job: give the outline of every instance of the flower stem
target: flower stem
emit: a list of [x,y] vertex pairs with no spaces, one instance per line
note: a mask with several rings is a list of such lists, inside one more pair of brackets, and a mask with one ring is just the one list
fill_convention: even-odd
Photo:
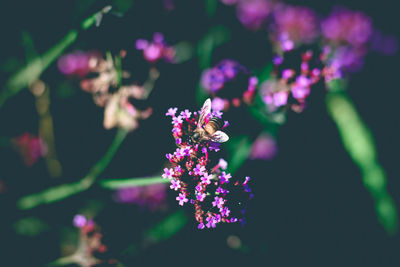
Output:
[[[78,36],[79,31],[76,29],[72,29],[65,35],[63,39],[51,48],[45,52],[42,56],[39,56],[29,61],[26,66],[25,66],[8,79],[4,87],[4,90],[0,94],[0,108],[11,97],[15,95],[35,81],[39,79],[40,76],[60,54],[76,40]],[[86,30],[96,23],[96,18],[100,13],[103,14],[109,11],[109,7],[105,7],[100,11],[87,18],[82,22],[81,27],[82,30]]]
[[17,203],[18,207],[23,210],[31,209],[42,204],[47,204],[62,200],[73,195],[81,192],[86,190],[94,183],[97,178],[104,170],[109,164],[112,159],[125,138],[128,132],[127,130],[120,128],[117,132],[113,141],[111,145],[104,156],[93,166],[85,177],[83,177],[80,181],[61,185],[50,188],[38,193],[32,194],[21,198]]
[[155,184],[168,183],[171,181],[167,179],[164,179],[160,176],[154,176],[152,177],[135,178],[119,179],[107,179],[99,181],[101,187],[108,189],[114,189],[130,187],[134,187],[151,185]]
[[343,91],[329,93],[326,100],[328,112],[336,124],[344,146],[347,151],[354,162],[359,168],[361,172],[363,182],[365,186],[369,191],[374,199],[377,215],[380,222],[389,234],[396,234],[398,225],[398,214],[393,200],[386,188],[387,180],[385,172],[379,163],[373,137],[370,131],[360,117],[350,98]]

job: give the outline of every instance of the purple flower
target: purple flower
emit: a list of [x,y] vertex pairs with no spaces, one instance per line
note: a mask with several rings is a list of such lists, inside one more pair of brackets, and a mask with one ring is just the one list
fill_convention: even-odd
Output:
[[207,185],[211,183],[211,178],[212,180],[213,176],[212,174],[208,175],[206,171],[201,178],[201,181],[206,184],[207,184]]
[[318,34],[318,22],[315,13],[311,9],[304,7],[298,6],[282,5],[274,11],[274,23],[272,27],[273,36],[272,37],[273,41],[280,43],[281,47],[283,51],[287,51],[291,50],[296,46],[303,43],[309,44],[315,40]]
[[223,159],[221,159],[223,158],[219,159],[218,165],[220,168],[224,170],[227,169],[227,162]]
[[222,211],[220,211],[222,216],[224,217],[228,217],[231,211],[226,207],[225,207],[220,210]]
[[201,83],[204,88],[211,92],[215,92],[222,88],[224,85],[225,81],[225,77],[222,71],[218,69],[214,68],[212,68],[204,71],[201,78]]
[[178,180],[172,179],[171,182],[170,188],[176,191],[180,188],[181,188],[180,181]]
[[213,206],[217,206],[220,209],[224,208],[223,207],[224,202],[225,204],[225,200],[221,197],[216,196],[214,199],[214,201],[212,203]]
[[86,217],[84,215],[78,214],[74,216],[73,223],[75,227],[80,228],[84,227],[86,225],[87,221]]
[[216,223],[218,223],[218,222],[215,217],[211,216],[206,218],[207,222],[206,227],[208,228],[212,228],[210,227],[214,228],[216,227]]
[[57,65],[61,73],[65,75],[77,75],[81,77],[85,76],[89,71],[90,70],[89,61],[92,56],[94,56],[94,53],[90,52],[77,51],[61,56],[58,60]]
[[176,116],[178,117],[173,117],[172,124],[177,125],[182,123],[183,121],[181,116]]
[[[219,150],[218,143],[207,141],[198,143],[191,140],[192,130],[197,128],[198,113],[194,112],[194,118],[180,121],[175,121],[173,128],[180,131],[173,131],[174,138],[179,144],[173,155],[169,154],[168,157],[170,161],[174,165],[171,169],[165,168],[163,177],[171,180],[170,188],[177,191],[179,195],[176,198],[180,206],[187,202],[194,206],[196,220],[199,224],[199,229],[204,229],[207,217],[207,228],[213,228],[218,222],[230,222],[231,207],[224,209],[226,203],[230,203],[234,204],[247,200],[243,199],[230,201],[237,195],[229,194],[229,190],[221,188],[221,185],[230,181],[231,175],[221,171],[227,168],[227,163],[222,159],[215,165],[209,157],[213,150]],[[239,187],[243,185],[236,181],[228,184],[227,187]],[[182,111],[179,117],[191,116],[189,110]],[[210,196],[210,201],[204,201],[207,196]],[[212,180],[215,177],[219,178]],[[174,115],[172,119],[174,122]]]
[[169,178],[167,179],[172,179],[174,174],[174,170],[172,168],[168,169],[169,168],[164,168],[164,174],[162,176],[164,179]]
[[163,35],[160,33],[154,33],[153,40],[152,42],[142,39],[138,39],[136,42],[136,49],[141,50],[143,51],[143,55],[146,60],[151,63],[154,63],[160,59],[163,58],[169,62],[173,61],[173,59],[175,55],[175,51],[173,47],[169,46],[165,43]]
[[251,30],[258,30],[266,21],[272,10],[272,3],[268,0],[239,0],[237,6],[237,14],[238,18],[243,25],[247,28]]
[[167,114],[166,112],[166,116],[170,116],[174,117],[177,111],[177,107],[173,108],[169,108]]
[[229,59],[225,59],[218,63],[216,66],[217,69],[221,70],[225,78],[225,80],[230,80],[234,78],[239,72],[239,71],[243,70],[243,67],[236,61]]
[[273,102],[276,107],[277,105],[277,107],[286,105],[288,98],[288,92],[286,91],[281,91],[274,94],[273,95]]
[[147,208],[153,211],[160,208],[164,207],[163,203],[164,203],[167,196],[166,191],[166,184],[155,184],[153,185],[144,186],[136,187],[130,187],[118,189],[115,193],[114,197],[115,201],[122,203],[133,204],[137,204],[141,208]]
[[209,149],[211,150],[215,150],[213,151],[218,152],[220,149],[220,143],[212,142],[210,142],[210,143]]
[[251,159],[257,159],[270,160],[275,157],[277,153],[278,147],[275,140],[271,135],[267,134],[261,134],[255,141],[251,149],[250,156]]
[[230,192],[228,190],[221,188],[223,187],[219,187],[216,189],[216,193],[223,194],[227,194]]
[[181,112],[180,115],[183,117],[181,118],[189,119],[192,113],[187,109],[186,110]]
[[355,47],[359,47],[364,45],[368,42],[372,35],[373,31],[372,22],[371,18],[367,16],[363,13],[358,11],[352,11],[347,9],[341,8],[336,8],[330,15],[330,16],[321,22],[322,33],[325,39],[334,43],[337,44],[344,41]]
[[204,193],[200,193],[196,195],[196,199],[200,201],[200,202],[204,201],[204,200],[206,196],[206,194]]
[[203,166],[199,164],[197,164],[195,168],[192,170],[194,170],[194,174],[197,175],[203,175],[206,170],[205,166]]
[[221,184],[228,183],[230,178],[232,177],[231,174],[227,173],[229,174],[227,174],[224,172],[223,171],[219,177],[221,182]]
[[212,101],[212,109],[217,111],[224,110],[225,104],[226,101],[221,98],[217,97],[215,97]]
[[188,199],[187,199],[185,194],[181,193],[180,192],[178,197],[176,197],[177,202],[178,201],[179,201],[179,205],[183,206],[184,204],[184,203],[188,202]]

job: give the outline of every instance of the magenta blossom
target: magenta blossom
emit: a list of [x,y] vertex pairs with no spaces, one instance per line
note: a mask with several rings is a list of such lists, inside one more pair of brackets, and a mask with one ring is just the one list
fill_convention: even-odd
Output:
[[304,43],[309,44],[315,40],[319,33],[319,27],[316,15],[311,9],[304,7],[298,6],[282,5],[274,11],[274,22],[272,26],[271,25],[272,31],[271,37],[274,43],[283,51],[288,51]]
[[138,39],[136,42],[136,49],[143,51],[143,55],[146,60],[151,63],[154,63],[161,59],[163,59],[170,63],[173,62],[175,54],[175,50],[172,46],[168,46],[164,39],[164,36],[160,33],[154,33],[152,41],[148,41],[143,39]]
[[272,1],[268,0],[238,0],[237,7],[236,5],[237,11],[237,16],[240,22],[247,28],[251,30],[257,30],[261,28],[267,20],[272,11],[273,7]]
[[[170,179],[171,183],[170,188],[179,192],[176,199],[181,207],[186,203],[194,206],[195,212],[195,218],[199,224],[198,229],[209,228],[214,228],[220,222],[230,223],[244,220],[236,216],[242,216],[241,205],[238,203],[245,203],[248,199],[252,198],[252,194],[247,185],[247,180],[241,182],[233,178],[231,174],[224,171],[227,167],[227,162],[220,158],[217,164],[213,163],[211,154],[216,152],[217,148],[216,143],[209,140],[204,140],[200,142],[195,142],[192,138],[194,129],[196,129],[199,118],[199,114],[204,114],[204,121],[208,122],[214,116],[212,112],[207,113],[183,111],[180,116],[186,116],[182,121],[176,121],[176,110],[170,110],[166,115],[172,117],[173,125],[172,133],[175,140],[181,140],[177,143],[178,147],[174,153],[168,153],[166,158],[173,164],[173,168],[165,168],[163,177]],[[244,192],[247,199],[243,199]],[[210,100],[206,101],[210,106]],[[222,113],[217,115],[222,117]]]

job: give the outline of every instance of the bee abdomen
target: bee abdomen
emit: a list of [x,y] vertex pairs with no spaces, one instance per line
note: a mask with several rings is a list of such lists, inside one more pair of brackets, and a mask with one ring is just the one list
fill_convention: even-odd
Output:
[[211,124],[215,131],[220,130],[224,125],[224,121],[221,119],[217,117],[213,116],[214,117],[211,117],[208,123],[209,124]]

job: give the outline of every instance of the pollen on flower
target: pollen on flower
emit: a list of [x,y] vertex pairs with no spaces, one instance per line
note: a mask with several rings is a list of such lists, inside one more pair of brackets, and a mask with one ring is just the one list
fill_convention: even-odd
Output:
[[[209,140],[204,140],[197,142],[192,139],[194,132],[198,126],[198,122],[201,112],[193,112],[186,110],[180,112],[175,108],[170,108],[165,115],[171,117],[173,129],[172,134],[178,147],[173,153],[168,153],[166,156],[173,166],[169,168],[165,168],[162,177],[170,180],[170,188],[178,192],[176,200],[181,207],[187,204],[194,207],[195,212],[194,217],[198,224],[198,229],[211,228],[215,228],[218,223],[231,223],[239,221],[243,221],[241,210],[243,207],[241,204],[252,198],[249,190],[247,178],[240,181],[225,171],[229,164],[223,159],[214,156],[214,153],[220,150],[220,144]],[[222,112],[216,114],[211,112],[203,119],[208,122],[211,116],[223,116]],[[224,128],[229,123],[225,123]]]

